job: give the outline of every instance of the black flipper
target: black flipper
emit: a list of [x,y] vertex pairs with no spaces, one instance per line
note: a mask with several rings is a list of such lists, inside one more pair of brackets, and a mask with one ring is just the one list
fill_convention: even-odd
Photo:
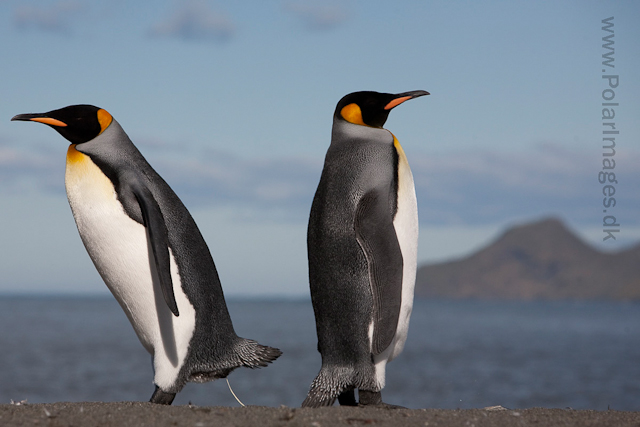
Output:
[[171,405],[176,395],[175,393],[167,393],[163,391],[157,386],[156,386],[155,390],[150,400],[150,403],[160,404],[167,405]]
[[144,223],[148,233],[151,244],[152,251],[164,299],[172,313],[177,317],[179,313],[173,290],[173,286],[170,269],[170,258],[168,242],[168,234],[163,216],[158,204],[151,193],[146,187],[139,183],[134,183],[131,189],[137,200],[141,210]]
[[401,305],[403,266],[403,262],[401,250],[393,224],[389,200],[389,193],[376,189],[365,194],[360,201],[356,210],[355,225],[356,238],[363,250],[367,260],[374,304],[374,330],[372,346],[373,355],[379,354],[390,345],[396,332]]

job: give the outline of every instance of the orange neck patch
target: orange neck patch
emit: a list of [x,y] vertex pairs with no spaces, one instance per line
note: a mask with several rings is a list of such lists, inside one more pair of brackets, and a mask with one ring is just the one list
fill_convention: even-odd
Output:
[[351,103],[342,108],[340,112],[341,116],[347,121],[354,124],[362,125],[367,126],[363,121],[362,114],[360,107],[355,103]]
[[101,128],[101,133],[110,125],[113,120],[112,116],[107,111],[103,109],[99,109],[97,113],[98,120],[100,124]]
[[75,149],[76,145],[77,144],[71,144],[68,149],[67,154],[67,163],[77,163],[83,161],[86,155],[82,153]]
[[395,147],[401,159],[404,158],[406,162],[406,155],[404,151],[397,138],[392,133],[394,146]]

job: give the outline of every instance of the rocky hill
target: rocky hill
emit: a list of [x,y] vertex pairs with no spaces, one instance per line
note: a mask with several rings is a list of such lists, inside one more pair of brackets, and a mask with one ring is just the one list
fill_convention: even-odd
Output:
[[504,299],[640,299],[640,244],[628,250],[612,253],[601,252],[584,243],[557,219],[546,219],[542,221],[511,228],[490,245],[465,258],[453,261],[422,266],[418,269],[416,285],[416,296],[425,297]]

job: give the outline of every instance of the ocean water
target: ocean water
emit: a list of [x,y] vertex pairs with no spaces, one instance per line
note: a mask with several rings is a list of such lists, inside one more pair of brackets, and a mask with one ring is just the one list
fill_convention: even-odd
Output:
[[[404,352],[388,366],[383,398],[386,402],[413,408],[479,408],[496,405],[512,408],[547,407],[606,410],[640,410],[640,304],[611,302],[500,302],[433,300],[416,300],[409,335]],[[151,358],[141,345],[122,311],[112,297],[3,297],[0,302],[0,403],[25,400],[30,403],[68,401],[147,401],[153,392]],[[228,306],[238,334],[281,349],[284,355],[268,368],[256,370],[238,369],[228,377],[233,390],[246,405],[299,406],[320,366],[320,357],[317,352],[313,311],[309,301],[266,300],[262,301],[229,300]],[[188,384],[173,404],[218,405],[238,406],[223,379],[207,384]]]

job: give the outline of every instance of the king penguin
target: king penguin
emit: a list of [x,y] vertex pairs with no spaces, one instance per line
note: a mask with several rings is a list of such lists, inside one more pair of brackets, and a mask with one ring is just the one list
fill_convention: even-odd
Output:
[[302,406],[307,407],[331,406],[337,398],[341,405],[357,406],[354,389],[358,389],[359,404],[391,406],[382,402],[381,391],[385,384],[385,365],[401,352],[406,341],[413,300],[417,258],[418,216],[413,177],[405,154],[394,134],[383,128],[391,109],[410,99],[430,94],[424,90],[393,94],[365,91],[348,94],[339,101],[334,113],[331,143],[327,152],[319,184],[312,203],[307,234],[308,260],[310,288],[322,365]]
[[264,367],[282,354],[279,350],[236,335],[228,312],[218,274],[209,250],[193,218],[175,193],[142,156],[119,124],[106,110],[90,105],[74,105],[45,113],[16,115],[12,120],[40,122],[50,126],[71,142],[67,152],[65,182],[68,199],[81,239],[97,270],[127,316],[143,346],[152,355],[155,389],[150,402],[169,405],[188,381],[204,382],[226,377],[234,369],[243,366],[251,368]]

